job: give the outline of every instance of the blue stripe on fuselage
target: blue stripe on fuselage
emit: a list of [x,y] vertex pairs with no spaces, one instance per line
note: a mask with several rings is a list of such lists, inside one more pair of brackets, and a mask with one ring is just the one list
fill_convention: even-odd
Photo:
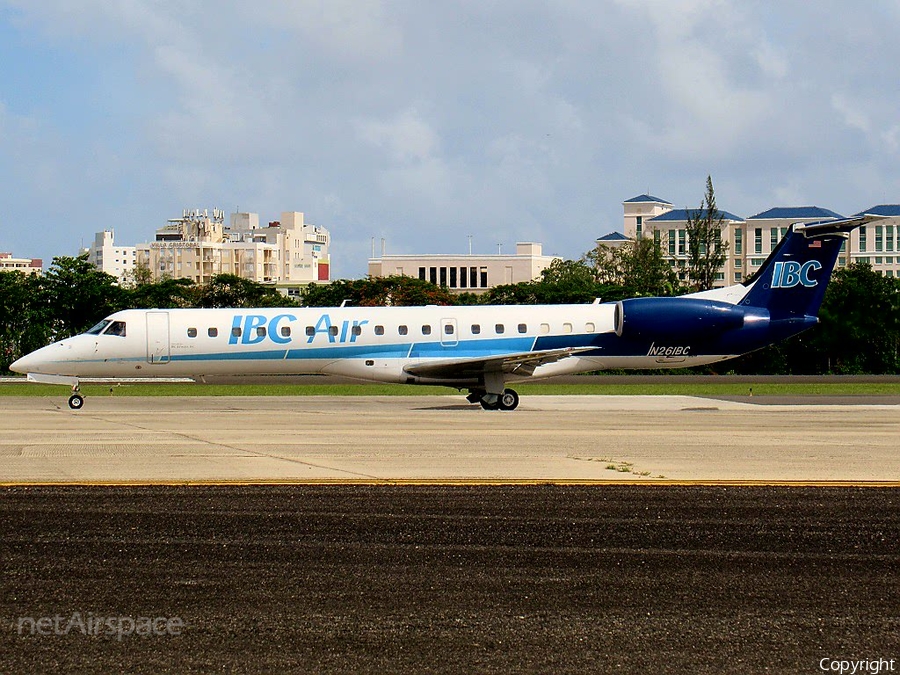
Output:
[[434,342],[400,343],[382,345],[364,344],[317,347],[304,347],[280,349],[250,350],[245,348],[234,351],[205,354],[188,353],[171,355],[171,360],[182,362],[203,361],[280,360],[287,359],[332,360],[339,359],[472,358],[487,357],[531,351],[534,343],[534,337],[523,336],[519,337],[460,341],[452,346]]

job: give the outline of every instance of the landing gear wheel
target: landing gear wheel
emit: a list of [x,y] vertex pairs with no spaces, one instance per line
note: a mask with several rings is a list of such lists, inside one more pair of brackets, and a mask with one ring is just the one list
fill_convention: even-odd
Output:
[[519,395],[513,389],[505,389],[498,399],[498,405],[501,410],[508,411],[515,410],[519,403]]
[[73,393],[68,400],[68,404],[70,408],[74,410],[78,410],[82,408],[84,404],[84,399],[82,395],[78,393]]

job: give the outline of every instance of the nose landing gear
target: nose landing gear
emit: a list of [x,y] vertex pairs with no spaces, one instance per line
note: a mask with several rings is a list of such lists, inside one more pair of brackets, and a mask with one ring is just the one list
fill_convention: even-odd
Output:
[[78,384],[76,382],[72,389],[72,395],[69,397],[68,402],[69,407],[74,410],[79,410],[83,407],[84,403],[84,398],[80,391]]

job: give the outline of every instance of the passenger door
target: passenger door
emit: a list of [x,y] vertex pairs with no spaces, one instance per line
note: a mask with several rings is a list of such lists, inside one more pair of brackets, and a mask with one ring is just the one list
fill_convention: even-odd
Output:
[[161,310],[156,312],[147,312],[146,317],[147,353],[147,361],[151,364],[164,364],[170,362],[170,338],[169,313]]

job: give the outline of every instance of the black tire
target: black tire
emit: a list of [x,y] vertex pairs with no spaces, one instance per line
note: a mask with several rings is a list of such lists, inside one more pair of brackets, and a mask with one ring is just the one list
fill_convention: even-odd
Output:
[[68,400],[68,404],[70,408],[74,410],[78,410],[82,408],[84,404],[84,399],[82,395],[75,393],[77,394],[72,394]]
[[515,410],[519,403],[519,395],[513,389],[506,389],[500,396],[498,400],[499,409],[506,411]]

